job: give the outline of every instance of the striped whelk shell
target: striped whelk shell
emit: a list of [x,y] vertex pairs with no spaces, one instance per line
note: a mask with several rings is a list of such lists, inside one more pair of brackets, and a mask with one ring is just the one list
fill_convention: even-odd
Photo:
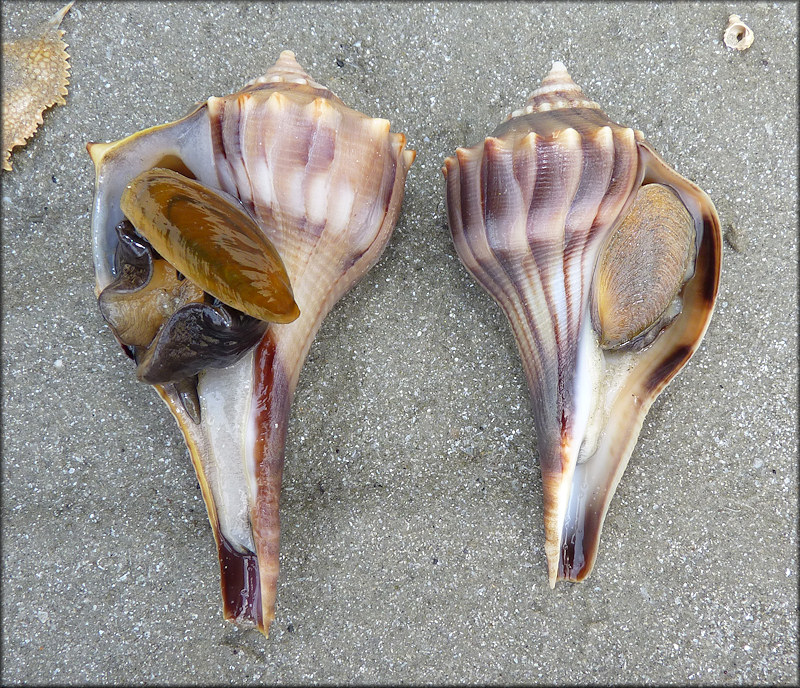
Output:
[[523,109],[516,111],[483,142],[470,148],[461,148],[444,163],[448,218],[456,250],[465,267],[501,306],[509,320],[519,348],[532,400],[543,486],[545,546],[551,588],[558,579],[580,581],[590,573],[596,557],[603,520],[651,404],[697,349],[711,318],[718,287],[721,257],[719,220],[711,200],[698,187],[672,170],[638,131],[612,123],[596,103],[589,101],[569,76],[563,64],[557,62]]
[[96,285],[101,311],[124,350],[137,362],[137,377],[153,384],[177,420],[190,451],[218,547],[225,619],[254,624],[266,634],[273,619],[278,576],[279,498],[290,405],[300,371],[317,329],[334,304],[377,262],[393,230],[403,198],[405,177],[416,153],[405,149],[405,135],[391,132],[389,122],[354,111],[302,70],[291,52],[285,50],[271,70],[230,96],[209,99],[179,121],[147,129],[115,143],[87,145],[96,167],[96,189],[92,220]]

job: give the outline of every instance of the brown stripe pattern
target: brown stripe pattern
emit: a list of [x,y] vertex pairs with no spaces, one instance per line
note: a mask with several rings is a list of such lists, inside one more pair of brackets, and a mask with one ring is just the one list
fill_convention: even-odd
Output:
[[575,367],[579,335],[587,314],[591,280],[597,254],[610,229],[628,201],[638,175],[638,153],[633,131],[608,123],[596,130],[575,119],[580,128],[553,129],[551,120],[558,114],[549,112],[525,116],[530,131],[515,130],[468,149],[462,149],[446,160],[448,221],[459,257],[478,282],[493,296],[509,318],[522,355],[542,440],[556,425],[555,420],[571,413],[570,371]]
[[251,448],[257,498],[250,506],[253,536],[258,556],[261,610],[251,618],[264,631],[274,619],[279,557],[279,501],[289,409],[302,364],[320,324],[333,305],[375,264],[390,238],[402,201],[405,177],[415,153],[405,150],[405,136],[390,132],[389,121],[369,117],[345,106],[339,99],[311,79],[284,53],[275,68],[275,76],[256,80],[241,93],[209,101],[209,116],[215,161],[223,188],[242,202],[278,250],[289,275],[301,316],[290,325],[270,326],[261,345],[256,349],[253,370],[252,432],[255,438]]
[[121,218],[119,199],[130,179],[160,163],[240,202],[276,248],[288,273],[300,315],[293,323],[268,326],[261,342],[237,363],[219,371],[200,371],[197,391],[202,408],[199,424],[183,408],[174,385],[155,387],[177,419],[191,453],[219,550],[225,617],[237,622],[255,624],[265,635],[275,614],[279,553],[279,506],[286,427],[295,386],[315,333],[331,308],[378,260],[390,238],[401,207],[406,174],[415,157],[403,134],[391,132],[388,120],[368,116],[351,109],[302,70],[291,52],[285,50],[272,68],[233,95],[208,100],[179,121],[145,130],[114,144],[93,144],[89,149],[98,171],[92,233],[98,293],[113,280],[114,228]]

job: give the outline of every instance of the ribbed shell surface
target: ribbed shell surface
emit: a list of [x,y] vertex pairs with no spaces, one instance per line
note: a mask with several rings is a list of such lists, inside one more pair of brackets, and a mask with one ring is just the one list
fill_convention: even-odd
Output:
[[[518,116],[501,125],[483,144],[459,151],[445,162],[449,222],[456,249],[465,266],[506,312],[520,348],[539,428],[543,431],[569,423],[576,396],[572,388],[574,371],[578,370],[578,336],[590,317],[589,298],[596,257],[616,220],[620,217],[641,181],[637,140],[634,130],[613,124],[598,109],[581,109],[558,113],[542,112]],[[540,441],[557,441],[541,432]]]
[[392,206],[398,175],[398,167],[407,161],[400,156],[406,139],[402,134],[390,133],[388,120],[368,117],[347,107],[329,91],[304,85],[269,83],[250,87],[241,93],[208,101],[213,156],[222,188],[240,199],[274,244],[286,266],[301,310],[318,296],[307,293],[317,288],[321,280],[330,290],[325,300],[334,303],[359,275],[349,269],[373,246]]

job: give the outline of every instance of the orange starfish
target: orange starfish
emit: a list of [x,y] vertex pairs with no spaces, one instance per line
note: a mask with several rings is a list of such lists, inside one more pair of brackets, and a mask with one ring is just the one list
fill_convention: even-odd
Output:
[[63,18],[73,4],[74,0],[66,5],[31,34],[10,42],[4,42],[2,46],[3,55],[2,60],[3,75],[2,104],[3,170],[11,170],[10,156],[12,148],[22,145],[32,136],[43,121],[42,112],[55,104],[64,104],[67,92],[69,63],[66,43],[60,39],[65,33],[58,28]]

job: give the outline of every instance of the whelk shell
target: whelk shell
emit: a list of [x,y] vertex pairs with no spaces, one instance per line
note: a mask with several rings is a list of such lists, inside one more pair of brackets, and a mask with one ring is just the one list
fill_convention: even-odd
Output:
[[501,306],[509,320],[519,348],[531,396],[543,484],[545,547],[551,588],[559,578],[578,582],[588,576],[594,564],[606,511],[634,447],[645,416],[653,401],[697,349],[711,318],[718,287],[721,258],[720,223],[710,199],[698,187],[669,168],[639,132],[610,121],[598,104],[588,100],[558,61],[522,110],[517,110],[482,143],[456,152],[444,165],[448,219],[456,250],[465,267]]
[[68,60],[67,45],[62,39],[65,32],[58,27],[73,4],[72,0],[29,35],[10,42],[3,42],[3,84],[2,88],[3,170],[12,170],[10,159],[12,149],[25,143],[43,122],[42,113],[55,104],[65,104],[70,66]]
[[[322,320],[338,300],[377,262],[389,239],[400,210],[406,174],[415,157],[402,134],[390,132],[389,122],[354,111],[302,70],[291,51],[283,51],[273,67],[232,95],[207,100],[180,121],[147,129],[115,143],[87,145],[96,167],[96,190],[92,220],[97,294],[109,303],[119,340],[145,370],[139,377],[150,380],[175,417],[189,448],[218,547],[225,618],[255,625],[266,634],[274,617],[278,573],[279,505],[285,438],[291,401],[303,362]],[[243,230],[222,261],[211,242],[228,239],[214,228],[194,233],[179,222],[157,231],[155,225],[165,219],[172,196],[148,209],[138,194],[149,179],[163,176],[168,169],[181,193],[196,185],[191,212],[209,215],[243,212],[260,231],[283,263],[289,282],[274,273],[271,282],[292,294],[301,314],[291,323],[264,322],[250,307],[257,294],[233,304],[215,282],[230,284],[252,268],[252,252],[270,251],[255,240],[250,253],[242,248],[251,229]],[[242,330],[256,342],[245,351],[227,351]],[[288,315],[268,318],[285,321],[295,316],[287,300]],[[236,297],[253,290],[247,285],[233,289]],[[234,263],[234,278],[226,278],[230,260]],[[213,268],[211,276],[199,274],[206,264]],[[229,356],[215,369],[215,356]],[[187,324],[175,320],[186,312]]]

